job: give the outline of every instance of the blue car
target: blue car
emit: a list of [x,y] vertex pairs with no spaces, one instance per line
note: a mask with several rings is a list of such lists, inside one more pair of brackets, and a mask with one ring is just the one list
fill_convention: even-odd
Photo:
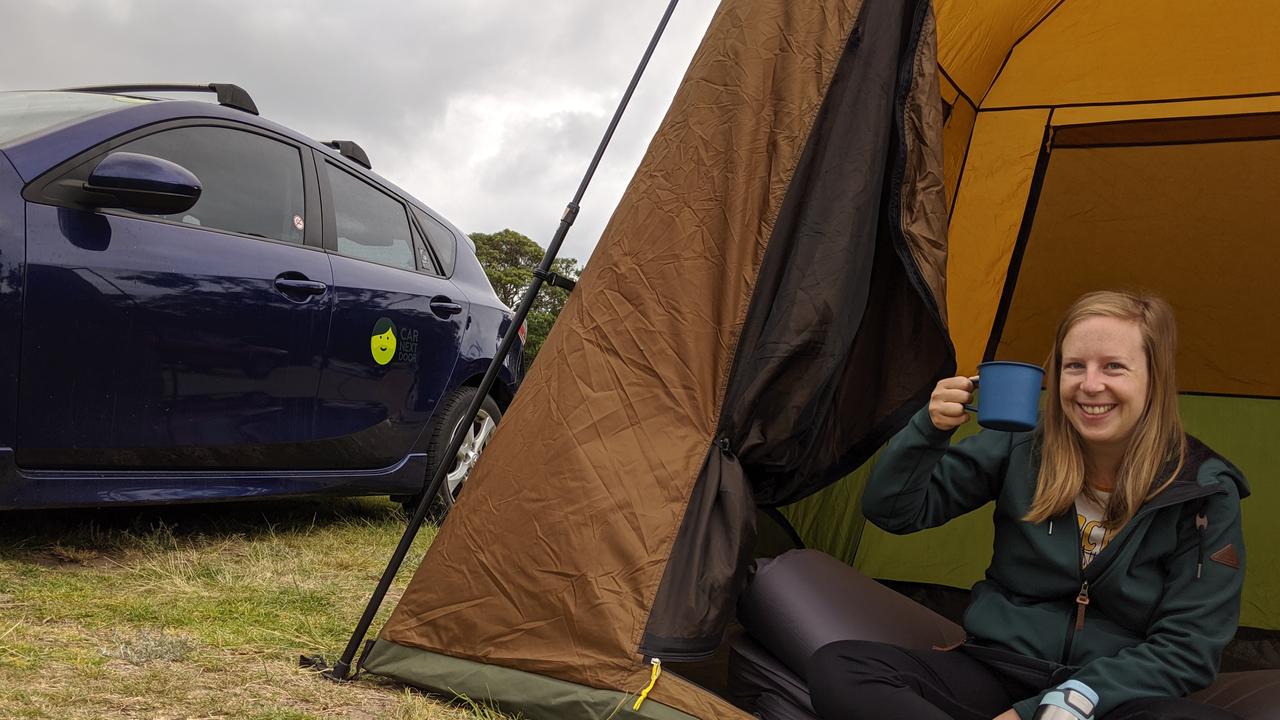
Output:
[[[467,237],[443,218],[370,170],[369,158],[352,142],[321,143],[259,117],[252,99],[236,85],[127,86],[69,91],[0,93],[0,338],[0,509],[187,502],[288,495],[392,495],[411,502],[439,462],[451,465],[442,501],[450,504],[521,380],[521,343],[514,344],[458,455],[443,455],[513,317],[495,295]],[[146,96],[197,89],[216,92],[217,102]]]

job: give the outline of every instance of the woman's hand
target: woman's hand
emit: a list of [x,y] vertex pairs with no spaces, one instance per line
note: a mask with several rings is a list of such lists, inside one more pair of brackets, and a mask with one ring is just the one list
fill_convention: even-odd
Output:
[[962,406],[971,401],[974,384],[970,377],[958,376],[939,381],[932,392],[928,408],[931,421],[936,428],[945,431],[953,430],[968,421],[969,415]]

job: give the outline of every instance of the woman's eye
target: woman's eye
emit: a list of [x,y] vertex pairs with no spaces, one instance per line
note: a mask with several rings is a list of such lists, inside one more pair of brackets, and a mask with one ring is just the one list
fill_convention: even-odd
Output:
[[1125,369],[1124,365],[1118,362],[1110,362],[1105,366],[1110,370],[1123,370]]

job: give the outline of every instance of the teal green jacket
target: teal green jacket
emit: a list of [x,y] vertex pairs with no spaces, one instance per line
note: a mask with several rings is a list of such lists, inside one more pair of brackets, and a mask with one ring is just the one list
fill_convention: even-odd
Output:
[[[1191,437],[1184,469],[1170,486],[1146,503],[1083,572],[1078,530],[1073,510],[1039,525],[1023,521],[1033,498],[1038,465],[1034,434],[985,430],[950,446],[950,434],[934,427],[926,410],[917,413],[883,451],[863,493],[862,510],[869,520],[889,533],[904,534],[936,526],[995,501],[993,557],[984,579],[976,584],[963,622],[971,643],[1051,668],[1054,684],[1073,677],[1094,689],[1101,696],[1095,715],[1101,717],[1122,702],[1145,697],[1182,696],[1211,684],[1223,649],[1237,629],[1244,569],[1240,500],[1250,492],[1240,471]],[[1031,718],[1041,699],[1039,694],[1014,704],[1020,718]]]

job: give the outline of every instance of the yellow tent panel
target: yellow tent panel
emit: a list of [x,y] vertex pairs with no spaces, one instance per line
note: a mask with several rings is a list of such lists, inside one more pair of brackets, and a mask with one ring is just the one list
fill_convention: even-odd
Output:
[[969,147],[968,158],[961,175],[950,228],[948,278],[948,314],[960,372],[971,373],[980,361],[1001,296],[1045,134],[1049,111],[1040,109],[980,114]]
[[1266,0],[1124,0],[1075,0],[1059,3],[1043,22],[1011,51],[1008,63],[981,104],[985,108],[1068,105],[1234,96],[1275,92],[1276,65],[1280,60],[1280,4]]

